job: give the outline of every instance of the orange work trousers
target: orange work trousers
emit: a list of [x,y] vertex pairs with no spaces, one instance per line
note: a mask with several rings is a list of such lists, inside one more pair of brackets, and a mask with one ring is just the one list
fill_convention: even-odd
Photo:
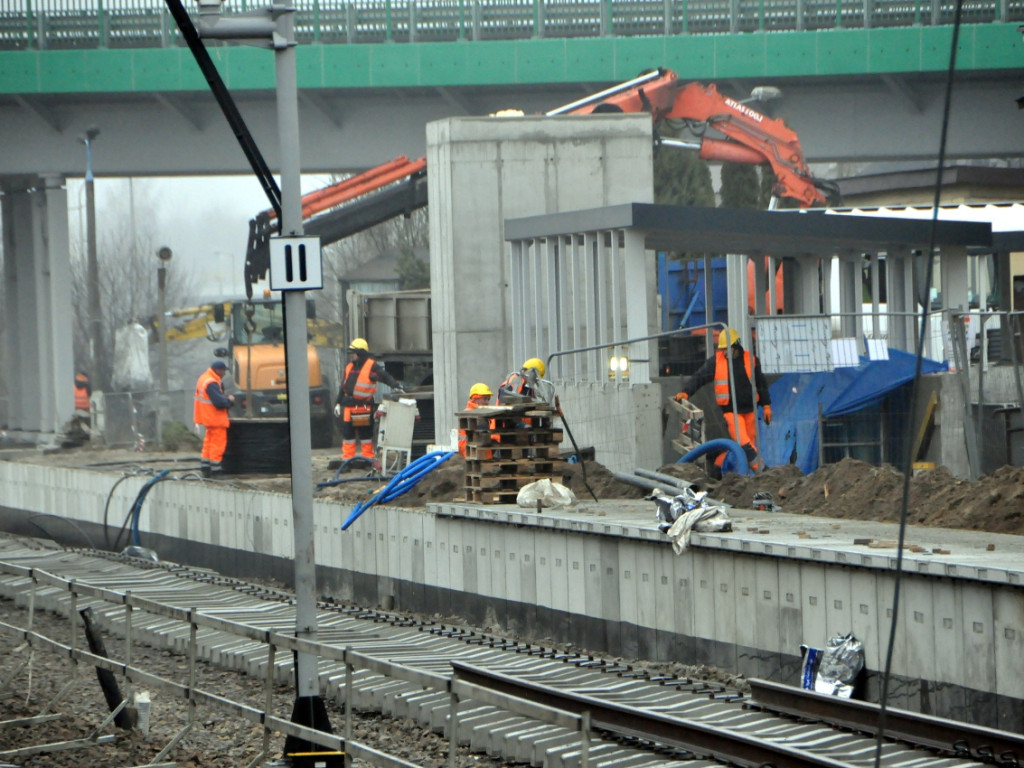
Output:
[[[756,470],[761,469],[761,461],[754,442],[754,436],[756,432],[756,412],[747,413],[723,412],[723,416],[726,422],[731,439],[740,445],[746,455],[751,469]],[[721,453],[716,458],[714,462],[716,466],[721,467],[725,458],[725,453]]]
[[202,449],[201,458],[213,465],[219,465],[221,462],[226,449],[227,441],[227,427],[206,426]]

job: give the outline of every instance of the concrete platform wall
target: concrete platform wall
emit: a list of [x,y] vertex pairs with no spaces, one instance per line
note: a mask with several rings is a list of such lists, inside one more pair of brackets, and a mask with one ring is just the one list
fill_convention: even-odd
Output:
[[[338,528],[351,509],[333,502],[315,502],[318,594],[486,627],[497,634],[618,656],[716,666],[739,673],[797,684],[802,643],[823,647],[830,636],[852,632],[864,643],[867,664],[866,697],[875,701],[888,637],[895,562],[893,556],[816,542],[782,546],[769,538],[741,533],[695,534],[689,551],[678,557],[654,524],[654,507],[648,502],[611,502],[574,512],[536,514],[515,508],[440,504],[423,509],[371,508],[345,533]],[[1019,572],[966,561],[956,564],[920,557],[906,561],[890,694],[892,706],[967,720],[1018,732],[1024,731],[1024,593]],[[293,539],[290,496],[165,480],[149,490],[140,519],[143,545],[155,548],[164,559],[209,567],[230,575],[290,580]],[[0,462],[1,523],[6,530],[39,535],[30,518],[64,542],[102,546],[104,519],[115,536],[146,478]]]

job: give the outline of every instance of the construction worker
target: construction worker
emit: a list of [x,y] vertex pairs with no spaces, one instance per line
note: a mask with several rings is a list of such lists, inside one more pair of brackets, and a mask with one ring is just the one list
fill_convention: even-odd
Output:
[[519,371],[510,373],[498,387],[497,404],[505,404],[523,402],[523,398],[539,401],[550,402],[553,395],[553,386],[543,378],[546,372],[545,363],[539,358],[534,357],[525,361]]
[[[464,409],[466,411],[474,410],[481,407],[490,406],[493,393],[486,383],[478,382],[471,387],[469,394],[469,399]],[[458,449],[460,454],[464,459],[466,455],[467,439],[467,435],[464,429],[459,429]]]
[[216,476],[223,471],[222,460],[227,444],[227,433],[230,422],[228,410],[235,402],[235,396],[225,394],[222,383],[223,376],[227,370],[227,364],[221,360],[216,360],[198,378],[195,391],[194,408],[194,423],[204,428],[201,462],[202,473],[206,477]]
[[335,417],[342,417],[342,460],[348,460],[356,458],[356,442],[360,443],[361,458],[373,460],[374,456],[372,422],[377,381],[381,381],[396,390],[402,390],[401,384],[386,371],[383,365],[371,358],[366,340],[362,338],[354,338],[348,347],[349,358],[334,409]]
[[75,397],[74,404],[75,410],[89,412],[90,408],[91,387],[89,378],[86,373],[80,371],[76,373],[74,380],[74,389]]
[[[762,463],[754,442],[756,431],[756,405],[762,405],[765,424],[771,424],[772,418],[768,385],[755,355],[743,349],[738,333],[732,327],[720,332],[716,353],[704,363],[692,377],[685,379],[682,389],[675,397],[676,401],[687,399],[705,384],[713,381],[716,402],[722,409],[731,439],[740,445],[746,455],[751,469],[757,470],[762,468]],[[735,408],[731,398],[728,366],[730,362],[736,399]],[[725,455],[720,453],[714,463],[721,468]]]

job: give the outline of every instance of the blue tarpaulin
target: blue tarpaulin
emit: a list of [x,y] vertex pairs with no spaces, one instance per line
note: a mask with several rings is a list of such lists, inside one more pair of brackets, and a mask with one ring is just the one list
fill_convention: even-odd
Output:
[[[767,466],[775,466],[794,462],[806,475],[818,468],[818,427],[819,405],[822,417],[836,417],[854,413],[878,404],[893,391],[913,380],[916,367],[916,356],[890,348],[888,361],[871,361],[863,358],[856,367],[838,368],[830,373],[785,374],[770,386],[773,422],[771,426],[759,424],[761,452]],[[933,373],[947,370],[947,364],[925,359],[922,363],[922,373]]]

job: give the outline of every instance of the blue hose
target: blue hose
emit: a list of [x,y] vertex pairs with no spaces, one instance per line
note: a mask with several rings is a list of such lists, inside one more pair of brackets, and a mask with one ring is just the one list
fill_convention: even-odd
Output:
[[376,494],[370,499],[356,505],[341,527],[343,531],[350,527],[360,515],[376,503],[385,503],[393,500],[409,491],[426,475],[452,456],[453,452],[436,451],[427,454],[414,461],[392,478],[382,491]]
[[166,477],[170,470],[164,469],[145,483],[139,492],[130,510],[131,518],[131,543],[136,546],[141,546],[139,530],[139,519],[141,512],[143,502],[151,487]]
[[690,462],[706,454],[727,451],[727,455],[722,468],[723,474],[730,472],[747,476],[752,475],[746,456],[741,446],[733,440],[724,438],[709,441],[702,444],[679,459],[676,463],[685,463]]

